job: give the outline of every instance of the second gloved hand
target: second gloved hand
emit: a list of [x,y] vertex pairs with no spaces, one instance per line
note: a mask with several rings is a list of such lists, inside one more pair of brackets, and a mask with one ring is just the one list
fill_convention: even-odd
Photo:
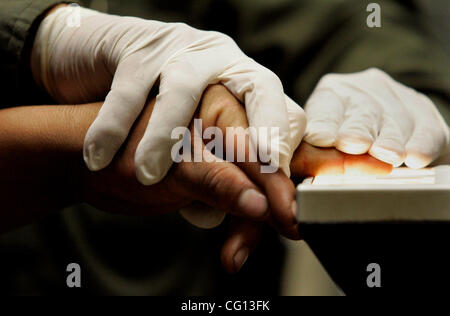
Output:
[[397,166],[404,163],[410,168],[421,168],[426,166],[439,156],[449,143],[449,128],[441,115],[431,100],[424,95],[395,81],[388,75],[382,71],[374,68],[359,73],[347,74],[331,74],[323,77],[305,106],[308,123],[305,141],[315,146],[322,147],[335,147],[341,151],[350,154],[363,154],[367,152],[374,157],[384,162]]
[[[159,182],[166,174],[172,164],[171,148],[178,141],[171,138],[172,130],[179,126],[186,126],[190,123],[203,92],[208,85],[221,82],[244,104],[250,125],[255,127],[279,128],[279,148],[271,148],[271,143],[260,139],[256,143],[272,151],[272,157],[279,157],[278,161],[271,161],[289,176],[289,164],[293,152],[303,136],[304,124],[304,114],[300,107],[284,95],[282,84],[277,76],[245,55],[231,38],[221,33],[201,31],[180,23],[165,23],[137,18],[110,15],[83,8],[62,7],[56,10],[43,20],[36,35],[32,53],[32,68],[34,77],[58,103],[82,103],[102,100],[106,97],[105,102],[97,118],[88,131],[85,142],[84,157],[89,169],[96,171],[107,166],[126,139],[133,124],[140,114],[151,89],[159,78],[159,91],[156,104],[146,132],[137,149],[135,159],[137,177],[142,184],[149,185]],[[67,23],[74,11],[80,10],[80,26],[72,26]],[[296,115],[295,125],[289,124],[288,107]]]

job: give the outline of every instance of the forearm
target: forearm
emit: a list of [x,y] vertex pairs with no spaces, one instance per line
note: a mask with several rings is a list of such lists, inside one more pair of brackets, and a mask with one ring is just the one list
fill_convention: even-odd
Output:
[[0,195],[2,199],[2,206],[0,212],[0,232],[18,226],[29,223],[51,211],[79,201],[81,175],[84,167],[82,156],[83,141],[87,130],[99,111],[101,103],[75,106],[39,106],[11,108],[0,111]]

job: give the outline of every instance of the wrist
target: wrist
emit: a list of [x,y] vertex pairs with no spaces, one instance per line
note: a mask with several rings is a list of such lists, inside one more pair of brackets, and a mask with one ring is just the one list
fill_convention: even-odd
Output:
[[40,28],[47,17],[52,14],[56,12],[57,10],[67,6],[67,4],[59,4],[54,6],[45,13],[39,27],[36,32],[35,36],[33,39],[33,45],[31,45],[31,52],[29,55],[29,63],[32,75],[34,81],[40,88],[45,90],[41,77],[42,73],[41,62],[41,45],[46,44],[41,41],[37,41],[36,39],[38,36]]
[[81,202],[82,176],[84,165],[82,157],[83,139],[89,126],[95,118],[101,105],[96,104],[77,106],[33,106],[10,108],[0,110],[0,173],[2,177],[0,184],[0,190],[2,194],[2,208],[0,224],[0,232],[15,227],[29,223],[54,210],[59,210],[70,205]]
[[46,12],[48,13],[45,14],[45,18],[46,17],[51,14],[53,13],[60,8],[68,6],[67,4],[60,4],[56,5]]
[[[40,88],[45,91],[56,101],[61,104],[86,103],[92,101],[101,99],[85,99],[65,97],[75,90],[78,94],[82,88],[73,85],[73,78],[77,76],[69,70],[73,67],[89,61],[92,55],[90,50],[83,51],[85,42],[96,29],[88,26],[84,27],[88,18],[100,14],[99,12],[81,7],[74,7],[63,4],[54,7],[48,12],[40,23],[33,41],[29,61],[33,79]],[[82,76],[81,80],[85,80],[87,76]]]
[[91,104],[65,106],[60,106],[62,109],[62,117],[61,122],[55,131],[58,135],[59,140],[57,145],[58,151],[64,152],[67,158],[62,166],[67,182],[70,186],[74,202],[83,202],[83,195],[84,187],[89,176],[89,172],[83,160],[83,147],[86,134],[89,128],[96,118],[103,103],[93,103]]

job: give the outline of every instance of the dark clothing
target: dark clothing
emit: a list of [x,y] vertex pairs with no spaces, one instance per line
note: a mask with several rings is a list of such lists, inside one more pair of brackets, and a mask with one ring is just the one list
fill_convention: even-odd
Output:
[[[125,2],[110,0],[108,13],[131,15],[155,20],[185,22],[195,27],[220,31],[232,36],[246,53],[273,71],[282,79],[286,93],[300,104],[304,103],[322,75],[332,72],[347,73],[377,67],[387,72],[400,82],[424,92],[433,99],[448,122],[450,122],[450,57],[430,36],[423,24],[423,19],[413,1],[378,1],[382,9],[382,28],[370,28],[366,26],[368,1],[352,0],[284,0],[268,1],[264,0],[148,1],[129,0]],[[276,294],[283,252],[273,232],[267,232],[259,249],[239,276],[227,277],[220,268],[219,251],[226,229],[222,227],[212,231],[203,231],[192,228],[175,214],[156,218],[133,218],[104,214],[83,204],[51,216],[35,224],[0,237],[0,290],[10,294],[33,294],[59,292],[66,289],[66,266],[72,262],[80,263],[83,275],[83,291],[98,294],[182,294],[234,294]],[[52,102],[34,86],[26,63],[33,34],[44,12],[52,5],[62,1],[27,0],[0,1],[0,68],[1,92],[0,107]]]
[[60,3],[63,1],[47,0],[38,1],[26,0],[13,1],[3,0],[0,3],[0,90],[2,93],[2,97],[0,101],[0,108],[6,106],[18,106],[28,104],[42,104],[41,101],[48,101],[44,94],[39,93],[39,90],[32,83],[31,73],[28,66],[29,54],[31,52],[32,38],[46,12],[56,4]]

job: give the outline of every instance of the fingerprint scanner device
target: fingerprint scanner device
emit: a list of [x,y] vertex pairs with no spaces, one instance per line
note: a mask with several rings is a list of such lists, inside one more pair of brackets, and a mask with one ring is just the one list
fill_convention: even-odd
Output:
[[[298,217],[300,233],[332,277],[345,293],[352,294],[389,293],[393,294],[401,292],[420,293],[439,292],[440,286],[449,288],[450,282],[450,166],[445,165],[417,170],[406,168],[395,168],[391,174],[383,176],[339,175],[322,175],[306,179],[297,188]],[[373,262],[380,267],[382,278],[381,287],[374,289],[367,284],[369,273],[368,268]]]
[[440,166],[435,168],[417,170],[406,168],[396,168],[391,174],[383,176],[333,175],[322,175],[307,179],[297,187],[297,202],[299,206],[298,217],[299,222],[338,222],[383,221],[404,220],[408,221],[419,220],[450,220],[450,166]]

